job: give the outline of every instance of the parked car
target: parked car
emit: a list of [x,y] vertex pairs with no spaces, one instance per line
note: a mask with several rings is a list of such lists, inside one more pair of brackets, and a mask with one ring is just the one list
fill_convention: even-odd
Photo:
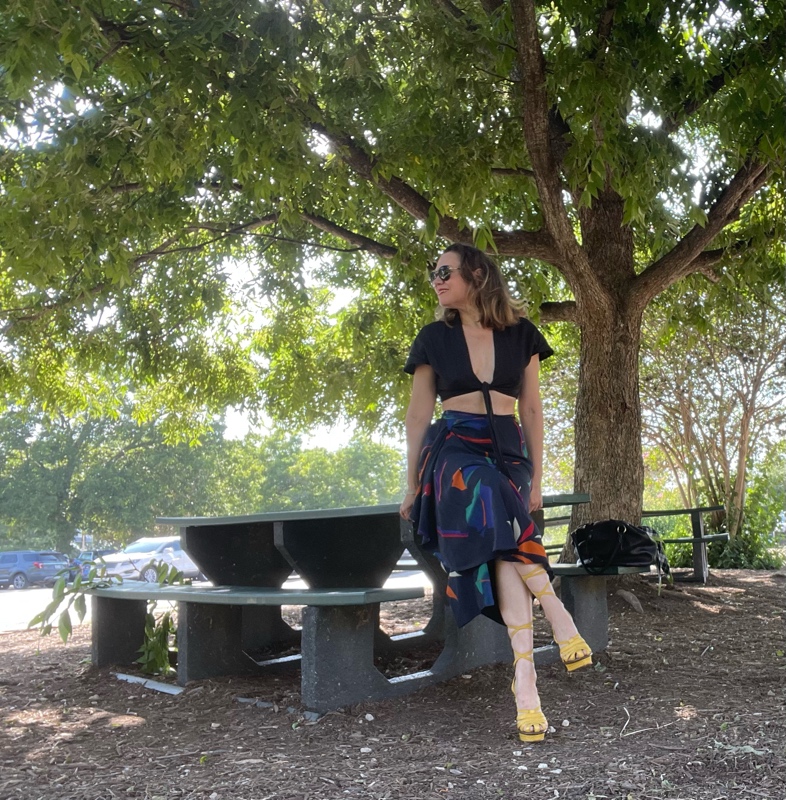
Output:
[[87,578],[90,568],[93,563],[101,563],[106,555],[113,554],[118,551],[114,548],[108,548],[106,549],[84,550],[71,560],[71,580],[75,577],[78,571],[81,571],[82,577]]
[[119,574],[124,578],[136,579],[152,582],[157,581],[157,565],[163,562],[175,567],[183,573],[184,577],[192,578],[199,577],[200,571],[183,549],[178,536],[168,537],[144,537],[130,544],[122,551],[104,556],[103,560],[109,574]]
[[0,590],[11,586],[16,589],[21,589],[38,585],[52,586],[61,572],[69,570],[69,560],[67,556],[55,551],[42,551],[21,550],[0,552]]

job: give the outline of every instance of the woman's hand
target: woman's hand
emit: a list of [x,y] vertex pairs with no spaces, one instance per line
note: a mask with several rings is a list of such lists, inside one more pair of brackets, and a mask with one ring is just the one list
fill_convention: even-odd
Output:
[[405,495],[400,506],[400,516],[405,520],[410,520],[412,510],[417,493],[413,491],[408,491]]
[[543,507],[542,491],[539,482],[533,482],[530,488],[529,503],[529,511],[532,512],[539,510]]

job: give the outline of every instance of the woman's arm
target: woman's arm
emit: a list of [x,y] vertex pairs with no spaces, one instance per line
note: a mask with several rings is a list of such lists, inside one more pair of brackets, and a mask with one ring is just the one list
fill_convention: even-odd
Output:
[[408,518],[419,486],[417,470],[419,457],[425,435],[433,418],[436,401],[436,383],[435,374],[431,366],[422,363],[415,370],[410,401],[406,414],[405,423],[407,446],[407,492],[401,504],[400,512],[402,517]]
[[536,353],[531,359],[524,372],[522,389],[518,399],[518,408],[520,420],[529,458],[533,466],[532,482],[530,492],[530,511],[535,511],[542,507],[542,474],[544,429],[542,405],[539,384],[539,359]]

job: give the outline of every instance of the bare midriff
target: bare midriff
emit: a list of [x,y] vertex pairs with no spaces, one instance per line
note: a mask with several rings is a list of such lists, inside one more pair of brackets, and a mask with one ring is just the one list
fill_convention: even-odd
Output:
[[[482,391],[476,391],[454,396],[442,402],[443,411],[457,411],[476,414],[486,414],[486,411]],[[516,398],[491,390],[490,395],[494,415],[511,415],[515,413]]]

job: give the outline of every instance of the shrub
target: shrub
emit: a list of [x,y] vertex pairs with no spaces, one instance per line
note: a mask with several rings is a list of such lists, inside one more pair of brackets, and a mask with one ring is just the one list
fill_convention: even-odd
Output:
[[712,542],[708,547],[708,558],[710,566],[721,569],[777,569],[784,565],[783,556],[775,548],[776,543],[773,534],[763,534],[748,530],[744,530],[736,537],[728,542]]

